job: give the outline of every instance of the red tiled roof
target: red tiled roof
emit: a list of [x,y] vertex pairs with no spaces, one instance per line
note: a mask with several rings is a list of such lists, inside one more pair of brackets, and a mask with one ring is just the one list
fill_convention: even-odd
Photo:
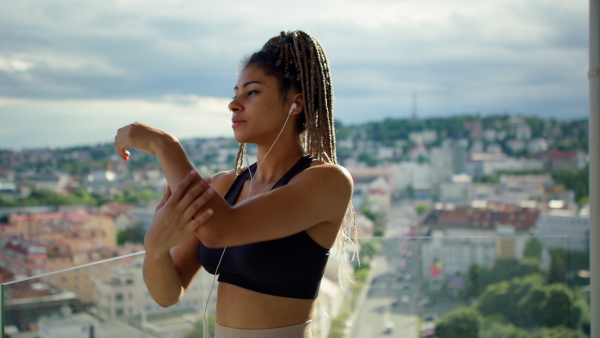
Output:
[[495,226],[501,224],[513,226],[517,230],[528,230],[534,226],[541,212],[537,209],[533,209],[523,208],[516,205],[502,204],[497,204],[485,209],[466,207],[458,207],[452,210],[440,210],[435,217],[428,217],[426,223],[432,226],[437,227],[470,228],[495,228]]

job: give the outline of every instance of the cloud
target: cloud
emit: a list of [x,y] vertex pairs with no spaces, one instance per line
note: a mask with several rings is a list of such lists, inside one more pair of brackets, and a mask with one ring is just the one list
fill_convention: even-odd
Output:
[[171,133],[180,139],[200,137],[232,136],[230,120],[231,116],[227,108],[228,100],[218,98],[189,96],[177,96],[155,101],[133,100],[37,100],[11,99],[0,100],[0,115],[4,124],[11,127],[0,129],[0,148],[62,147],[76,145],[112,142],[119,128],[134,122],[143,122]]
[[[307,0],[292,6],[276,1],[259,0],[251,2],[226,1],[212,2],[185,0],[113,0],[80,2],[69,0],[46,1],[22,0],[5,7],[0,14],[0,93],[5,98],[26,100],[19,113],[44,101],[44,109],[27,113],[32,121],[45,121],[42,111],[57,111],[68,102],[164,102],[169,97],[208,97],[225,99],[231,95],[239,59],[261,47],[266,40],[284,29],[302,29],[318,38],[330,58],[336,97],[336,114],[343,122],[356,123],[388,117],[409,117],[411,112],[413,95],[417,94],[419,116],[443,115],[459,112],[492,112],[507,111],[544,116],[585,116],[587,112],[587,3],[538,0],[457,0],[453,1],[435,0],[412,1],[404,0]],[[1,114],[15,115],[15,105],[2,109]]]

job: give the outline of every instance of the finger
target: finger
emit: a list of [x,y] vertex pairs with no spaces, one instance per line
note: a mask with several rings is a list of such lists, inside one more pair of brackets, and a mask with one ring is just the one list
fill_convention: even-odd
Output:
[[214,189],[209,186],[202,194],[192,201],[192,202],[185,210],[183,214],[184,219],[194,219],[199,210],[201,210],[206,204],[214,195]]
[[121,128],[115,137],[115,140],[114,145],[117,152],[122,159],[126,161],[130,158],[130,152],[125,149],[133,145],[126,144],[124,140],[122,135],[123,131],[121,131],[125,128]]
[[[190,217],[206,202],[202,202],[202,200],[197,201],[210,187],[205,180],[199,180],[192,183],[188,190],[179,202],[178,205],[181,213],[188,213],[188,215],[183,215],[186,217]],[[201,205],[194,207],[194,203],[201,203]],[[192,215],[189,215],[191,208],[192,210]]]
[[161,200],[157,206],[156,208],[157,210],[163,207],[168,200],[172,194],[169,185],[168,187],[167,185],[166,190]]
[[174,203],[178,203],[187,191],[190,186],[194,180],[198,178],[198,174],[195,170],[191,170],[178,185],[176,189],[174,190],[173,194],[172,199]]
[[201,225],[207,221],[212,217],[214,213],[212,209],[207,209],[197,216],[189,223],[188,227],[189,227],[191,231],[196,231]]

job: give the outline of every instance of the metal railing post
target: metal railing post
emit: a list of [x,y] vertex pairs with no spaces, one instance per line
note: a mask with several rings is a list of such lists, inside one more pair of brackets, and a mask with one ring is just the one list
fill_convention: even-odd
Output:
[[596,338],[600,338],[600,323],[592,318],[600,318],[600,50],[600,0],[590,0],[589,30],[589,70],[588,75],[589,81],[590,109],[589,128],[590,186],[590,262],[591,276],[590,280],[591,322],[591,337]]

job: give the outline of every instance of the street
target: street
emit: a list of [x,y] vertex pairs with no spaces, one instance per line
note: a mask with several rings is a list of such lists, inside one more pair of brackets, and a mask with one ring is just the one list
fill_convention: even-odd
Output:
[[417,245],[417,241],[409,237],[411,225],[417,219],[412,202],[403,200],[393,205],[389,217],[389,221],[385,237],[381,241],[382,254],[374,258],[371,264],[371,273],[372,279],[369,284],[365,286],[364,297],[359,300],[353,322],[347,337],[358,338],[384,336],[414,338],[419,337],[418,326],[418,314],[417,303],[420,297],[419,255]]

